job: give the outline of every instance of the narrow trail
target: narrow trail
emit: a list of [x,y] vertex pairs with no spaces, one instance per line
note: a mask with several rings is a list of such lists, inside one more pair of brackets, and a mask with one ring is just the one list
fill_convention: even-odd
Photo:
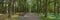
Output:
[[40,20],[37,16],[32,13],[28,13],[23,16],[20,16],[20,20]]

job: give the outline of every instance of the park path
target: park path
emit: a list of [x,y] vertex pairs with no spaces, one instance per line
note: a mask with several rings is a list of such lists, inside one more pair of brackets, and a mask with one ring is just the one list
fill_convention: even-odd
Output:
[[19,20],[40,20],[37,16],[32,13],[28,13],[23,16],[20,16]]

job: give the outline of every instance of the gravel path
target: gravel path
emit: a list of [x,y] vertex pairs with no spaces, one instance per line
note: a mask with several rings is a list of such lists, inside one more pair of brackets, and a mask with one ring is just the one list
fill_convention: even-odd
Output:
[[29,13],[23,16],[21,16],[20,15],[19,20],[39,20],[39,18],[32,13]]

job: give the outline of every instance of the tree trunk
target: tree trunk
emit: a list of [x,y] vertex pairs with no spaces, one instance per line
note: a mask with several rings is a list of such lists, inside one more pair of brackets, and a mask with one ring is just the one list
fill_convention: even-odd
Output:
[[58,7],[56,5],[56,3],[57,5],[56,0],[54,0],[54,14],[56,17],[56,11],[57,13],[56,9],[57,11],[56,7]]
[[26,1],[28,0],[24,0],[24,12],[26,15],[27,11],[27,2]]
[[4,0],[2,0],[2,12],[0,13],[4,14]]
[[8,17],[11,18],[12,13],[13,1],[14,0],[10,0],[10,6],[9,10],[10,8],[9,12],[10,10]]
[[6,0],[6,14],[8,18],[8,0]]
[[[37,0],[37,12],[40,13],[41,11],[41,0]],[[39,4],[39,2],[40,2],[40,3]]]
[[16,0],[13,1],[14,9],[13,13],[15,14],[16,12],[15,8],[16,9],[17,8],[16,5]]
[[44,0],[44,4],[45,10],[45,17],[47,17],[48,9],[48,0]]

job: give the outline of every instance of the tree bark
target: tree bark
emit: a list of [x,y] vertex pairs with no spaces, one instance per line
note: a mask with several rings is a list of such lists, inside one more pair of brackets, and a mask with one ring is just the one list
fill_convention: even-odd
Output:
[[[41,0],[37,0],[37,12],[40,13],[41,11]],[[40,3],[39,4],[39,2],[40,2]]]
[[13,13],[15,14],[16,12],[15,8],[16,9],[17,8],[16,5],[16,0],[13,1],[14,9]]
[[27,11],[27,0],[24,0],[24,12],[26,15]]
[[2,0],[2,9],[1,13],[4,14],[4,0]]
[[56,4],[57,4],[56,1],[57,0],[54,0],[54,14],[56,17],[56,11],[57,13],[56,8],[57,7]]
[[7,18],[9,14],[8,13],[8,0],[6,0],[6,12]]
[[45,17],[47,17],[48,9],[48,0],[44,0],[44,4],[45,10]]
[[13,0],[10,0],[10,5],[9,10],[10,8],[9,12],[10,10],[8,17],[11,18],[12,12]]

